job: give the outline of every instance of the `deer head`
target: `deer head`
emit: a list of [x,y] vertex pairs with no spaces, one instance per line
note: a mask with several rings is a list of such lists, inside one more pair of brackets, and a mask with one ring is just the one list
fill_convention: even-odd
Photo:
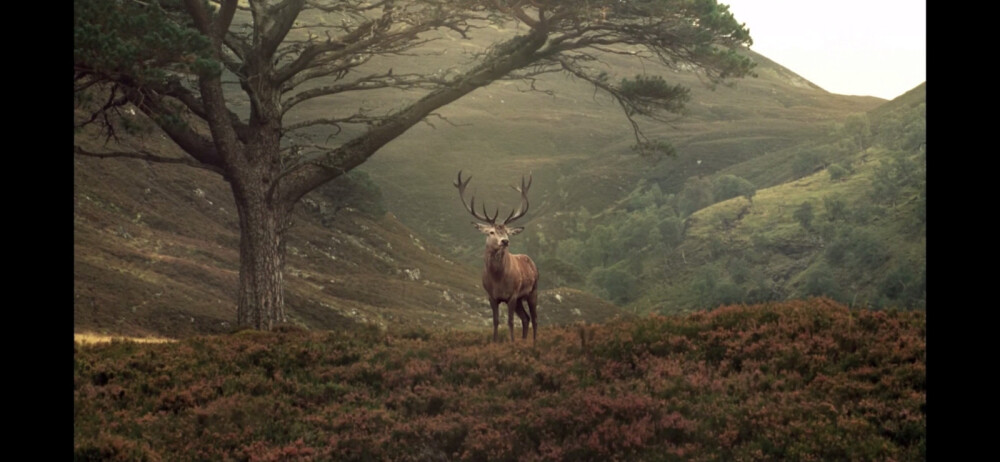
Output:
[[482,216],[475,211],[475,197],[471,196],[468,205],[464,197],[465,188],[471,180],[471,176],[463,181],[459,170],[457,180],[453,185],[458,189],[463,205],[470,214],[480,222],[472,222],[472,224],[483,233],[487,235],[486,242],[487,248],[492,250],[505,249],[509,244],[509,238],[523,231],[524,227],[507,227],[511,223],[524,216],[530,206],[526,195],[533,179],[530,174],[527,183],[522,175],[521,188],[510,186],[521,194],[521,206],[517,209],[513,209],[506,219],[501,223],[495,223],[499,213],[499,208],[496,209],[494,215],[490,217],[484,205],[482,205]]

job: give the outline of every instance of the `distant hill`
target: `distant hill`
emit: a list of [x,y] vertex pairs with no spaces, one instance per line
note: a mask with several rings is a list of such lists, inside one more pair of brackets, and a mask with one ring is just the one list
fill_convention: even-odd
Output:
[[729,166],[818,137],[851,114],[868,111],[884,103],[884,99],[831,94],[759,54],[748,51],[758,63],[757,77],[736,81],[732,87],[706,88],[694,74],[661,69],[620,56],[609,56],[611,80],[630,77],[642,71],[662,73],[668,81],[689,85],[692,95],[686,113],[669,124],[643,123],[648,135],[670,141],[677,147],[677,156],[656,161],[640,158],[630,147],[635,143],[632,130],[616,103],[594,91],[593,86],[561,76],[548,76],[535,83],[538,89],[553,91],[552,96],[528,91],[528,85],[520,81],[501,82],[482,89],[448,106],[440,114],[452,123],[431,120],[434,126],[419,125],[388,145],[362,167],[384,191],[388,208],[409,226],[423,233],[452,257],[471,263],[477,258],[478,235],[470,233],[451,182],[459,169],[474,176],[472,186],[479,188],[477,198],[508,208],[516,206],[517,196],[506,187],[531,171],[536,182],[532,189],[532,211],[524,218],[529,232],[518,237],[533,251],[539,231],[547,236],[546,223],[558,215],[585,208],[594,214],[624,198],[641,179],[657,183],[666,194],[679,191],[688,177],[711,174]]

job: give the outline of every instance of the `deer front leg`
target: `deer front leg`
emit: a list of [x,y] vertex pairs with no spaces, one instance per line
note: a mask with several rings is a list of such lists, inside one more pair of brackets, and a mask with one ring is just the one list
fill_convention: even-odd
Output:
[[492,298],[490,298],[490,305],[492,310],[493,318],[493,341],[498,342],[499,311],[499,301]]

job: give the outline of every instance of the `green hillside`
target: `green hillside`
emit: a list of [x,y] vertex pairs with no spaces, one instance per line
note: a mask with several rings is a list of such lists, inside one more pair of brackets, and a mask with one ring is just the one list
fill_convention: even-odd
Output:
[[[530,172],[534,177],[530,213],[523,219],[528,231],[514,240],[515,250],[537,253],[555,252],[551,238],[560,238],[563,218],[584,208],[596,215],[625,199],[641,180],[657,184],[664,193],[678,193],[689,176],[711,175],[725,168],[813,140],[826,134],[851,114],[868,111],[885,102],[879,98],[832,95],[757,53],[749,52],[758,63],[757,76],[709,90],[692,74],[653,67],[638,68],[636,62],[617,56],[606,58],[619,66],[608,69],[614,79],[644,71],[664,74],[668,80],[690,86],[692,97],[685,113],[668,124],[641,122],[648,136],[668,141],[676,147],[677,156],[660,159],[641,158],[631,147],[636,143],[630,126],[613,100],[595,94],[593,87],[571,79],[541,76],[535,86],[553,92],[549,95],[529,91],[522,81],[503,82],[480,90],[448,107],[441,115],[452,123],[431,120],[434,126],[417,126],[386,147],[362,166],[383,191],[388,207],[402,222],[420,232],[455,259],[476,265],[479,258],[480,236],[471,230],[452,184],[458,169],[474,176],[471,188],[478,188],[477,198],[504,208],[516,207],[518,198],[507,186]],[[556,281],[543,275],[542,285]]]
[[675,183],[639,180],[611,206],[603,209],[580,208],[560,215],[556,233],[547,233],[542,253],[563,282],[583,286],[637,312],[671,312],[707,308],[727,303],[746,303],[822,294],[854,306],[925,308],[926,250],[926,206],[925,85],[920,86],[896,100],[867,113],[856,114],[805,141],[687,178],[678,190]]

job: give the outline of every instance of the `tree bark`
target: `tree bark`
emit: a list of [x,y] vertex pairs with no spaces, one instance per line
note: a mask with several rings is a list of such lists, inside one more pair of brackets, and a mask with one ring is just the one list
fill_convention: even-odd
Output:
[[[284,199],[279,183],[281,171],[280,154],[281,126],[281,113],[278,88],[272,83],[270,62],[273,49],[265,47],[246,57],[245,65],[248,73],[260,77],[241,83],[243,88],[250,98],[249,137],[242,146],[233,132],[227,145],[221,149],[226,153],[229,177],[240,220],[240,281],[237,311],[237,326],[268,331],[287,320],[284,302],[284,283],[283,278],[286,255],[285,240],[291,217],[292,203]],[[217,112],[221,113],[225,107],[220,105]]]
[[237,313],[237,326],[262,330],[271,330],[275,325],[286,321],[283,292],[283,274],[285,259],[285,234],[289,217],[282,204],[267,198],[267,185],[263,183],[240,189],[237,182],[232,182],[240,223],[240,280]]
[[230,161],[229,179],[240,220],[240,280],[237,313],[237,326],[262,330],[271,330],[278,324],[286,321],[283,292],[283,275],[286,252],[285,246],[286,232],[290,225],[291,205],[282,198],[276,183],[280,173],[278,154],[279,131],[275,123],[253,124],[255,134],[251,143],[234,155],[228,156]]

